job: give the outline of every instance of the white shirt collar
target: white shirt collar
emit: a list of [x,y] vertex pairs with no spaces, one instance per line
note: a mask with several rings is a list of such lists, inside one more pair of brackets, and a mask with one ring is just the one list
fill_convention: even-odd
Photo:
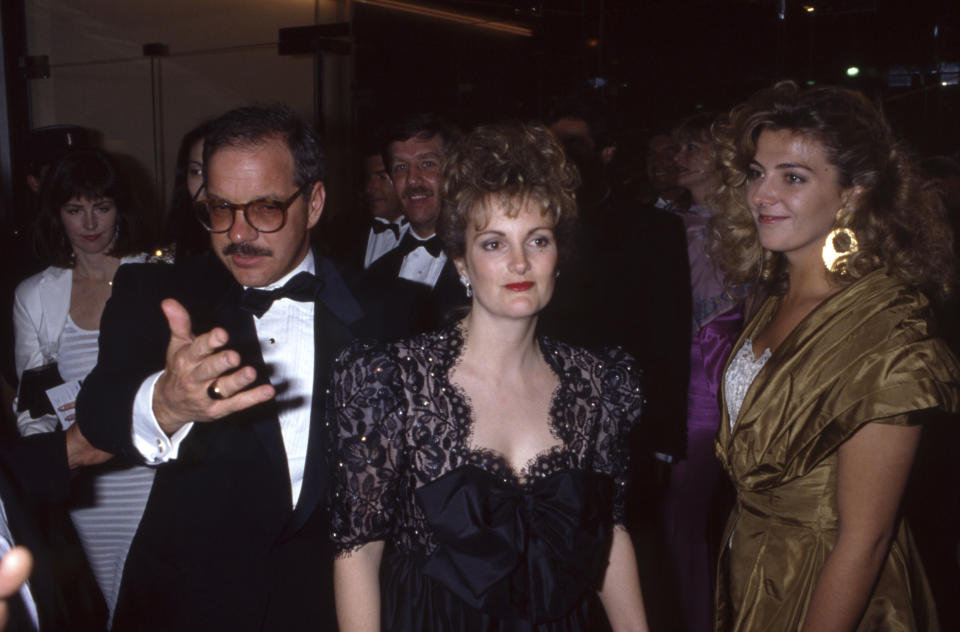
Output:
[[[301,272],[308,272],[315,275],[315,261],[312,249],[308,249],[307,253],[303,260],[292,270],[275,282],[267,286],[257,289],[270,290],[275,289],[282,286],[295,275]],[[248,286],[244,286],[244,289],[248,289]]]

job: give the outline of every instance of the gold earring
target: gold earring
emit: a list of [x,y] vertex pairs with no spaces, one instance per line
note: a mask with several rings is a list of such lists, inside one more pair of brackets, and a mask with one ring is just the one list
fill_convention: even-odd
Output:
[[844,263],[840,260],[849,256],[855,253],[859,250],[859,245],[855,233],[849,228],[836,228],[827,235],[821,254],[823,262],[828,271],[833,272],[839,270],[842,275],[844,271]]

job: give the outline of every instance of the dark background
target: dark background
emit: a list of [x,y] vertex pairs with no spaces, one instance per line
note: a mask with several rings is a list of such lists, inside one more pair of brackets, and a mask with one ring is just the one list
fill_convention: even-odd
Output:
[[[508,35],[412,15],[357,2],[354,8],[358,124],[375,124],[385,111],[425,109],[442,112],[466,125],[500,117],[541,117],[558,97],[578,97],[601,111],[613,128],[657,127],[701,110],[725,110],[759,88],[786,77],[802,83],[840,84],[861,89],[882,103],[896,130],[923,153],[953,153],[960,144],[958,66],[960,62],[960,2],[941,0],[824,0],[807,2],[767,0],[557,0],[540,2],[450,0],[426,5],[532,28],[533,37]],[[848,77],[845,70],[853,64],[861,70],[857,77]]]

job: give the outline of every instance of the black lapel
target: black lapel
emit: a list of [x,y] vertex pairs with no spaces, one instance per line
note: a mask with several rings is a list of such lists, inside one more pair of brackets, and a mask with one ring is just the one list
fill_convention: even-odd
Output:
[[315,347],[313,392],[307,456],[301,493],[293,516],[284,529],[284,536],[292,535],[304,525],[318,505],[325,505],[330,475],[329,440],[325,417],[326,393],[334,361],[341,351],[355,337],[349,326],[360,321],[365,314],[330,261],[318,256],[316,260],[317,275],[325,284],[315,305],[315,320],[314,341]]
[[[241,366],[252,366],[257,372],[256,384],[268,383],[270,377],[263,358],[254,323],[254,316],[240,308],[241,286],[231,277],[228,287],[215,310],[215,323],[225,329],[229,336],[228,347],[234,349],[241,355]],[[225,423],[248,423],[252,426],[272,462],[282,469],[285,480],[289,481],[289,471],[275,403],[272,401],[235,414]],[[289,484],[285,489],[290,493]]]

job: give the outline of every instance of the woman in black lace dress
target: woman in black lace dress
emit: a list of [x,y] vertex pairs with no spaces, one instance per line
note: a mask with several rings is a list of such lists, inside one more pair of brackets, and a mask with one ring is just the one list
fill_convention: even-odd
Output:
[[572,192],[578,178],[552,135],[543,127],[514,125],[480,127],[463,141],[446,167],[440,232],[473,305],[468,315],[451,328],[390,345],[356,343],[339,358],[334,377],[331,418],[338,434],[332,524],[339,555],[334,566],[338,617],[342,630],[603,630],[604,610],[613,630],[647,630],[631,536],[622,528],[628,463],[627,435],[640,415],[642,397],[639,372],[628,354],[615,349],[594,353],[535,335],[537,316],[550,300],[557,272],[557,262],[576,212]]

